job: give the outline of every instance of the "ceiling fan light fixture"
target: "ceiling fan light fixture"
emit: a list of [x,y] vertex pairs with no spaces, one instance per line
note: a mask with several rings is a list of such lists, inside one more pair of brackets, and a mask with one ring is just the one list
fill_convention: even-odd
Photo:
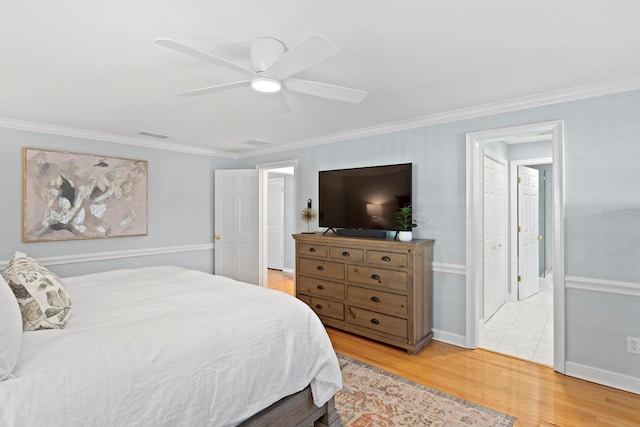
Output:
[[280,82],[276,79],[269,77],[258,77],[250,81],[253,89],[260,92],[269,93],[275,93],[281,90],[282,86]]

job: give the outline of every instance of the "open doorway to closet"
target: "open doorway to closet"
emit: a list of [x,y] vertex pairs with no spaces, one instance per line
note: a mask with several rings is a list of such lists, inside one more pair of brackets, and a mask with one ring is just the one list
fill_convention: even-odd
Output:
[[270,164],[266,164],[257,166],[261,172],[263,189],[262,208],[262,233],[263,263],[265,267],[266,287],[282,291],[291,295],[295,295],[293,276],[295,261],[295,248],[292,236],[295,232],[295,161],[287,161]]
[[467,296],[467,346],[471,348],[480,347],[553,366],[562,373],[564,369],[564,284],[563,196],[562,151],[563,139],[562,122],[558,121],[471,133],[467,135],[468,177],[467,246],[468,279]]

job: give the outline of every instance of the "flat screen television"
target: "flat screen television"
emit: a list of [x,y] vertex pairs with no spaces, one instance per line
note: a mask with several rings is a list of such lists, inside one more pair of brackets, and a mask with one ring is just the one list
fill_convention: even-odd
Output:
[[319,225],[326,228],[353,230],[377,230],[392,231],[397,229],[395,216],[398,208],[412,204],[412,163],[321,171],[319,173]]

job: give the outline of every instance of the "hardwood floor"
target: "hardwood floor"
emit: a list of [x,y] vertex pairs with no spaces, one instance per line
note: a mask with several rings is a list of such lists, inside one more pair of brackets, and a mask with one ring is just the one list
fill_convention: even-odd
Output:
[[[436,341],[431,343],[417,355],[409,356],[406,351],[330,328],[326,329],[336,351],[343,354],[411,380],[510,415],[517,417],[516,426],[640,426],[640,395],[614,389],[556,373],[550,367],[481,349],[470,350]],[[275,282],[290,280],[293,290],[293,281],[281,275]]]
[[293,276],[293,274],[284,272],[279,270],[268,269],[268,275],[267,280],[268,288],[277,290],[282,291],[291,295],[295,295]]

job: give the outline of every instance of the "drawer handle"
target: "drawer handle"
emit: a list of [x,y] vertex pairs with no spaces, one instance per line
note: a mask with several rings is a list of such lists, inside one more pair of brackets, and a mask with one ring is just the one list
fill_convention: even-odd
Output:
[[316,252],[316,249],[313,247],[312,247],[308,249],[309,252],[314,253]]
[[381,322],[377,319],[373,318],[372,320],[371,318],[371,323],[375,325],[379,325],[380,323]]
[[375,296],[373,296],[369,299],[372,301],[376,303],[379,303],[381,301],[379,297]]
[[346,257],[350,257],[350,253],[348,251],[344,251],[343,253],[342,251],[342,256]]
[[317,266],[317,270],[320,271],[324,271],[324,267],[322,266]]
[[317,285],[317,289],[322,291],[323,290],[325,289],[323,285]]
[[380,281],[380,276],[376,274],[372,274],[374,275],[371,275],[371,279],[378,281]]
[[315,307],[320,310],[324,309],[322,308],[324,307],[320,304],[316,304]]
[[389,262],[391,261],[391,258],[388,256],[383,256],[381,259],[382,261]]

